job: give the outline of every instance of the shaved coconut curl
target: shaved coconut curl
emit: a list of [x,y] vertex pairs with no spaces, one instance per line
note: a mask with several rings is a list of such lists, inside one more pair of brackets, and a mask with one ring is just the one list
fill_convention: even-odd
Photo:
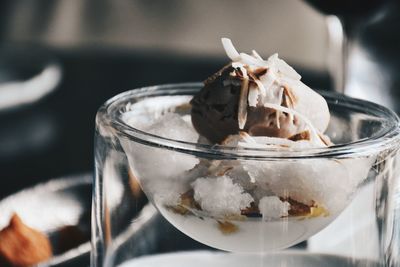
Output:
[[[252,54],[240,53],[236,50],[230,39],[226,38],[222,38],[222,43],[227,55],[232,61],[232,67],[239,71],[243,77],[239,104],[238,121],[239,129],[243,129],[246,123],[247,115],[247,106],[254,107],[262,106],[276,111],[275,119],[277,128],[291,127],[296,129],[298,133],[305,131],[309,131],[311,135],[310,141],[312,147],[324,147],[328,145],[321,139],[329,121],[329,110],[325,100],[317,93],[300,81],[301,77],[296,71],[283,60],[278,57],[278,54],[274,54],[265,60],[253,49]],[[265,74],[259,77],[255,77],[252,72],[258,68],[266,68]],[[290,99],[290,105],[283,106],[282,102],[284,95]],[[289,122],[284,124],[280,120],[280,116],[289,116]],[[295,117],[302,122],[295,126]],[[292,99],[293,95],[298,100],[298,104]],[[296,142],[286,142],[290,146]],[[265,139],[272,141],[271,145],[275,145],[272,139]],[[311,114],[318,114],[319,111],[321,116],[316,116]],[[249,83],[249,79],[255,83]],[[309,117],[304,114],[313,115]],[[314,110],[317,106],[319,110]],[[269,145],[265,143],[262,145]]]

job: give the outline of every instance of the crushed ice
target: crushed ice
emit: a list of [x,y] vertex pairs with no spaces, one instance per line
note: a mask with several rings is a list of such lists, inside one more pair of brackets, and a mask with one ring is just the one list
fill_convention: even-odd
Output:
[[239,185],[233,183],[231,178],[227,176],[222,176],[217,178],[211,177],[197,178],[192,184],[194,191],[194,198],[201,206],[202,210],[207,212],[214,217],[222,217],[236,214],[240,214],[241,210],[250,207],[250,203],[254,201],[250,194],[244,192],[243,188]]

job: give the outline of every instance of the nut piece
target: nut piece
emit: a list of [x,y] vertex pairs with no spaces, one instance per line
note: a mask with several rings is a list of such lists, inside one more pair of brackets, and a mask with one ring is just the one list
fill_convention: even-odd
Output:
[[195,208],[193,209],[201,210],[201,208],[199,204],[194,200],[194,191],[192,190],[190,190],[180,195],[180,202],[178,205],[171,207],[170,207],[175,213],[183,215],[190,213],[190,208]]
[[291,216],[306,216],[310,214],[311,212],[311,207],[312,209],[313,205],[307,205],[303,203],[297,201],[289,197],[290,198],[281,198],[282,201],[286,201],[289,202],[290,206],[290,210],[288,212],[290,217]]
[[[292,141],[293,141],[310,140],[311,138],[310,132],[307,130],[302,132],[301,132],[291,136],[291,137],[287,138]],[[321,139],[323,142],[322,138]]]
[[226,235],[232,234],[238,231],[238,226],[228,221],[217,221],[218,223],[218,227],[221,232]]
[[17,214],[14,214],[11,219],[9,225],[0,232],[0,265],[8,267],[28,267],[47,260],[52,257],[52,248],[49,239],[43,234],[25,225]]

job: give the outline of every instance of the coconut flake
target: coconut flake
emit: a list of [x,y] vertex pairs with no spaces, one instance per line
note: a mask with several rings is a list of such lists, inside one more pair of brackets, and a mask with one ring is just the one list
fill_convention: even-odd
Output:
[[[280,129],[280,123],[279,119],[280,115],[280,111],[278,110],[276,110],[276,114],[277,128]],[[284,89],[282,88],[281,87],[279,94],[278,101],[279,105],[282,101]]]
[[263,60],[263,58],[254,50],[252,50],[252,53],[255,58],[261,60]]
[[271,89],[272,84],[273,85],[277,78],[273,71],[269,69],[268,69],[265,75],[261,76],[260,79],[261,82],[266,91],[269,95],[269,97],[273,97],[273,93]]
[[312,124],[308,119],[308,118],[304,116],[298,112],[294,110],[275,104],[269,103],[264,103],[264,107],[265,107],[281,111],[289,114],[293,114],[293,115],[298,117],[305,122],[312,134],[314,141],[324,147],[326,146],[324,142],[323,143],[319,136],[318,131]]
[[[285,94],[285,99],[286,105],[288,108],[292,108],[294,106],[295,102],[295,100],[293,94],[287,85],[284,85],[282,89],[283,89],[283,93]],[[293,114],[289,114],[289,117],[290,121],[294,121],[294,117]]]
[[253,138],[252,136],[252,141],[258,144],[270,145],[274,145],[288,147],[292,146],[295,142],[288,139],[275,137],[259,136],[254,136]]
[[259,93],[256,87],[252,86],[249,87],[248,102],[249,106],[255,107],[257,106],[258,98]]
[[263,84],[254,74],[250,73],[249,74],[249,75],[253,80],[256,84],[262,96],[265,97],[266,95],[266,90]]
[[300,150],[304,149],[321,147],[316,145],[308,140],[293,141],[288,139],[282,138],[261,136],[257,136],[250,139],[239,139],[238,146],[245,148],[267,149],[292,150]]
[[228,38],[221,38],[222,43],[226,53],[229,58],[233,61],[237,61],[241,59],[240,55],[233,45],[230,39]]
[[246,132],[243,131],[239,132],[239,135],[241,139],[239,140],[242,140],[248,143],[256,143],[256,141]]
[[252,65],[260,67],[263,66],[265,66],[265,62],[256,58],[245,53],[240,53],[240,55],[242,62],[248,65]]
[[268,58],[267,62],[276,68],[276,69],[284,75],[289,77],[295,80],[300,80],[301,78],[301,76],[288,64],[283,60],[279,58],[278,54],[276,53],[274,54]]
[[244,64],[240,62],[232,62],[232,67],[236,69],[239,68],[239,69],[244,68]]
[[277,149],[304,149],[309,148],[320,147],[320,145],[317,146],[315,143],[310,142],[310,140],[304,140],[294,141],[289,139],[283,138],[263,136],[251,136],[245,132],[240,132],[239,135],[231,135],[230,138],[238,147],[249,148],[264,149],[268,148]]
[[289,65],[283,60],[279,58],[278,57],[277,66],[278,64],[278,69],[287,76],[295,80],[299,80],[301,79],[301,75],[300,75]]
[[238,109],[238,119],[239,129],[243,129],[246,123],[247,119],[247,101],[249,89],[249,80],[245,68],[243,73],[243,70],[242,72],[244,77],[242,82],[239,100]]

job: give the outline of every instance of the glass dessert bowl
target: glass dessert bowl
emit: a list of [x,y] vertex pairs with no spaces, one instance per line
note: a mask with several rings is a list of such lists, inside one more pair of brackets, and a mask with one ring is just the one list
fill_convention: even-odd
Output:
[[111,99],[100,108],[96,118],[96,178],[94,194],[94,260],[101,263],[103,258],[117,250],[113,245],[122,243],[118,239],[120,221],[128,203],[123,196],[137,190],[121,190],[120,197],[116,193],[115,181],[119,181],[120,188],[131,187],[135,180],[163,217],[184,234],[203,244],[225,251],[266,254],[296,245],[310,238],[329,226],[352,202],[354,197],[367,185],[373,185],[371,212],[376,218],[373,237],[382,251],[376,261],[387,261],[398,241],[388,229],[394,229],[393,198],[397,191],[397,184],[395,159],[399,144],[399,118],[391,111],[378,105],[332,93],[318,93],[301,82],[301,76],[276,54],[264,60],[254,50],[251,55],[237,52],[228,38],[223,40],[224,49],[232,61],[202,84],[198,83],[165,85],[142,88],[123,93]]
[[[398,119],[394,113],[378,105],[332,93],[322,93],[328,103],[332,116],[327,132],[333,142],[341,145],[324,148],[312,148],[305,150],[279,150],[204,144],[196,141],[199,137],[188,119],[190,112],[189,100],[203,87],[201,83],[156,86],[129,91],[113,98],[100,109],[97,118],[97,139],[112,139],[112,149],[124,153],[131,173],[138,179],[146,195],[168,221],[187,235],[210,246],[224,250],[239,252],[265,252],[289,247],[307,239],[328,225],[345,209],[359,189],[367,183],[372,183],[391,167],[390,163],[397,149],[399,136]],[[257,181],[256,186],[250,182],[252,178]]]

